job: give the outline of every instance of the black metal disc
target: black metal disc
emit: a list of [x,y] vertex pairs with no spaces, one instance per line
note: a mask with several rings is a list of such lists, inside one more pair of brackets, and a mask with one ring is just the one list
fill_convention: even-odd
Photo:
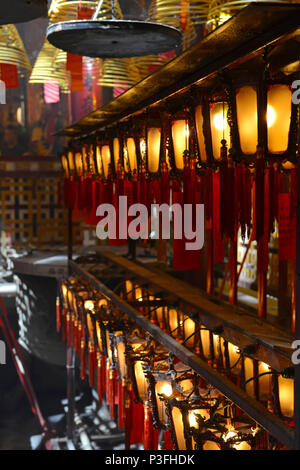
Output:
[[50,25],[47,31],[47,39],[55,46],[65,51],[79,55],[91,57],[112,58],[143,56],[172,50],[181,43],[181,35],[180,31],[172,27],[156,23],[140,21],[122,20],[77,20],[57,23]]
[[47,17],[47,0],[32,1],[24,0],[2,0],[0,3],[0,25],[17,23],[30,21],[37,18],[42,16]]

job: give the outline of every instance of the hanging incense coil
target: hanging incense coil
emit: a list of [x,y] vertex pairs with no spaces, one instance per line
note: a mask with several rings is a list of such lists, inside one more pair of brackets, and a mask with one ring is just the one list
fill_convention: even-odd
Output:
[[102,86],[109,87],[116,87],[127,88],[131,87],[135,83],[129,72],[129,59],[120,58],[122,59],[107,59],[102,62],[102,66],[100,68],[100,75],[98,84]]
[[[251,3],[250,1],[238,0],[229,1],[225,0],[210,0],[209,5],[207,19],[207,24],[210,30],[212,30],[219,26],[229,19],[235,14],[236,14],[238,10],[243,9]],[[276,3],[287,3],[287,0],[277,0]],[[257,2],[264,1],[262,0],[257,0]]]
[[31,65],[29,59],[25,50],[23,42],[19,35],[18,31],[14,25],[2,25],[0,28],[0,63],[5,64],[9,64],[14,65],[18,67],[18,72],[22,74],[26,71],[31,71]]
[[[88,18],[89,20],[94,13],[96,9],[98,4],[98,0],[81,1],[81,0],[68,1],[64,0],[52,0],[49,10],[48,14],[50,19],[50,23],[54,23],[58,22],[67,21],[77,20],[80,15],[80,8],[82,12],[82,18],[84,15],[84,11],[86,11],[87,20]],[[118,0],[114,0],[113,6],[111,0],[104,0],[101,10],[98,15],[96,19],[101,20],[105,20],[114,18],[119,20],[123,19],[122,12]]]
[[205,1],[193,0],[153,0],[153,1],[150,7],[149,14],[154,20],[171,25],[177,28],[179,27],[182,29],[184,24],[187,22],[188,18],[195,24],[200,24],[205,23],[210,2],[206,0]]
[[[37,58],[30,77],[29,82],[31,84],[35,84],[54,83],[52,82],[58,83],[60,87],[62,92],[67,92],[69,88],[68,85],[68,77],[65,68],[66,58],[53,46],[46,40]],[[58,57],[60,57],[59,61],[58,63]]]
[[192,0],[188,1],[164,0],[153,0],[149,12],[150,17],[155,21],[169,25],[181,30],[182,34],[182,49],[185,50],[192,45],[197,38],[197,33],[195,25],[202,24],[206,22],[208,11],[208,1],[203,1],[201,2]]
[[166,55],[161,54],[159,55],[152,55],[146,56],[139,58],[132,58],[129,63],[128,68],[130,76],[133,82],[136,83],[140,81],[151,73],[151,68],[154,69],[161,67],[172,58]]
[[47,31],[47,39],[55,46],[73,54],[92,57],[111,58],[120,58],[134,56],[142,56],[148,53],[157,53],[172,50],[181,43],[181,35],[179,31],[171,26],[151,21],[143,21],[139,19],[123,19],[122,12],[117,0],[77,1],[71,1],[53,0],[49,10],[50,24]]

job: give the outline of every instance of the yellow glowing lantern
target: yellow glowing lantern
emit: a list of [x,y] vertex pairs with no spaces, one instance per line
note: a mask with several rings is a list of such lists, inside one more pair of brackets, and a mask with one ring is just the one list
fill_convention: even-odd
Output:
[[96,158],[97,172],[99,176],[104,176],[103,173],[103,165],[102,161],[101,150],[99,145],[97,145],[96,148]]
[[[269,375],[264,375],[258,379],[259,385],[259,394],[260,398],[264,398],[267,399],[270,397],[271,389],[270,390],[271,384],[271,375],[267,374]],[[267,373],[265,372],[270,372],[270,368],[267,364],[263,362],[259,362],[258,367],[258,374]]]
[[[253,359],[249,358],[250,357],[245,357],[244,360],[244,367],[245,381],[249,380],[254,376],[254,372]],[[246,392],[251,395],[254,395],[254,381],[252,380],[248,382],[245,387]]]
[[195,342],[195,335],[188,339],[189,336],[195,333],[196,329],[196,325],[194,321],[189,318],[185,318],[184,321],[183,325],[184,327],[184,335],[185,339],[187,339],[185,342],[185,345],[189,347],[193,347]]
[[69,151],[68,154],[67,159],[68,157],[68,162],[69,170],[71,174],[74,173],[75,168],[74,161],[74,155],[73,151]]
[[275,84],[269,87],[268,86],[267,99],[267,116],[268,138],[268,152],[272,154],[281,154],[287,151],[289,138],[289,131],[291,122],[292,100],[292,89],[287,85]]
[[164,424],[167,424],[166,406],[164,402],[160,400],[158,395],[161,394],[166,395],[164,396],[169,397],[171,396],[173,391],[170,383],[166,381],[157,381],[155,385],[155,389],[157,404],[158,413],[160,422]]
[[146,401],[147,397],[148,389],[147,381],[143,371],[142,362],[140,361],[136,361],[134,365],[134,369],[136,382],[139,396],[142,401]]
[[109,145],[103,145],[101,148],[101,152],[103,168],[104,177],[107,178],[109,169],[109,166],[111,162],[111,154]]
[[206,329],[203,328],[200,332],[202,348],[204,357],[207,359],[211,357],[210,334],[210,332]]
[[178,450],[187,450],[186,443],[184,432],[184,427],[182,415],[181,411],[176,407],[173,407],[172,410],[171,415],[172,413],[172,419],[174,427],[176,438]]
[[139,140],[140,148],[140,153],[142,161],[145,162],[146,160],[146,142],[144,138],[140,138]]
[[159,170],[160,159],[161,143],[161,128],[153,127],[147,128],[147,168],[150,173],[157,173]]
[[177,332],[173,330],[178,330],[177,329],[179,324],[179,312],[175,309],[169,309],[168,314],[169,324],[169,328],[171,332],[174,331],[174,333]]
[[279,397],[281,412],[284,416],[291,417],[295,416],[294,415],[294,380],[289,378],[284,378],[280,375],[278,379],[279,393]]
[[120,159],[120,142],[118,137],[115,137],[113,140],[113,151],[114,165],[115,171],[117,171],[119,159]]
[[133,298],[133,285],[131,281],[130,280],[126,280],[125,285],[126,297],[128,300],[132,300]]
[[87,147],[84,145],[82,148],[82,157],[83,167],[84,173],[88,173],[89,169],[88,164],[88,156]]
[[230,127],[227,118],[228,108],[228,104],[225,102],[215,102],[210,104],[210,127],[213,159],[220,160],[220,154],[221,142],[224,138],[226,140],[228,147],[230,144]]
[[135,170],[137,170],[137,161],[136,144],[134,138],[130,137],[131,138],[127,138],[127,148],[129,165],[129,169],[132,173]]
[[203,126],[204,122],[203,113],[203,107],[204,106],[200,105],[196,107],[195,112],[195,119],[197,135],[200,158],[203,162],[207,161],[207,157],[206,150],[204,133]]
[[245,86],[236,90],[237,125],[238,125],[240,144],[241,150],[243,154],[248,155],[255,154],[258,143],[258,130],[257,107],[257,89],[253,86]]
[[135,290],[135,300],[137,300],[141,302],[143,301],[143,292],[141,288],[140,287],[136,287]]
[[61,159],[62,165],[65,175],[66,178],[68,179],[70,175],[68,164],[68,160],[66,156],[67,155],[62,155]]
[[261,110],[259,106],[258,91],[259,85],[255,86],[247,85],[236,89],[235,100],[236,115],[232,122],[236,122],[236,127],[237,133],[234,132],[234,140],[233,145],[236,151],[244,156],[255,155],[258,143],[264,148],[266,156],[279,155],[289,158],[295,156],[296,148],[294,143],[290,146],[292,135],[291,129],[296,117],[296,110],[293,111],[291,87],[287,84],[274,83],[266,86],[266,94],[264,98],[266,103],[266,107],[265,111]]
[[183,170],[184,166],[184,152],[189,150],[189,125],[187,119],[180,119],[172,121],[172,140],[173,144],[174,160],[175,166],[177,170]]
[[81,176],[83,173],[83,167],[82,154],[80,152],[76,152],[75,156],[75,160],[76,172],[78,176]]
[[[251,447],[249,443],[245,441],[240,441],[242,442],[238,442],[232,445],[232,449],[233,448],[237,450],[251,450]],[[230,427],[228,431],[223,438],[225,442],[232,438],[234,438],[238,435],[237,434],[236,430],[232,427]]]
[[122,334],[115,333],[117,346],[116,349],[118,363],[121,376],[122,379],[126,377],[127,375],[126,355],[125,354],[125,343],[124,343]]

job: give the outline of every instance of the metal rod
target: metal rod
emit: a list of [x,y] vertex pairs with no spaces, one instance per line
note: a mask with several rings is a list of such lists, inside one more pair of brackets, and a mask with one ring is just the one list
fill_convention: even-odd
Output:
[[100,11],[101,8],[104,1],[105,0],[100,0],[95,11],[93,15],[92,20],[96,20]]

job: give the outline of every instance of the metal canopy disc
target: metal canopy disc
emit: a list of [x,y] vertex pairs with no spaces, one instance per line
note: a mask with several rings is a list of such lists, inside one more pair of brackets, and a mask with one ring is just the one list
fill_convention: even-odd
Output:
[[56,47],[68,52],[79,55],[91,57],[111,58],[132,57],[143,56],[172,50],[181,44],[181,32],[173,27],[157,23],[132,20],[78,20],[56,23],[49,26],[47,32],[47,39]]
[[47,0],[36,0],[32,1],[24,0],[11,0],[5,1],[1,0],[0,3],[0,25],[17,23],[30,21],[39,17],[47,17]]

